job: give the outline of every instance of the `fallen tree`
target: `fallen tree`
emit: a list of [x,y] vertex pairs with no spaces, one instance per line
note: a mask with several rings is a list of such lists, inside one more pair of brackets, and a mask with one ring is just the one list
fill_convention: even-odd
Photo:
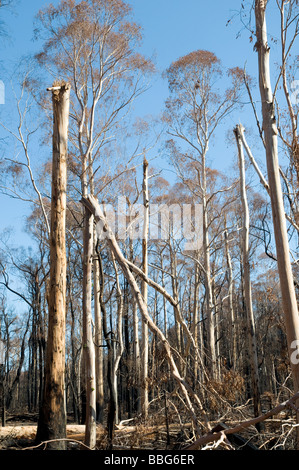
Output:
[[[203,427],[208,430],[211,429],[206,417],[203,407],[199,398],[189,385],[181,376],[172,354],[171,350],[171,346],[165,336],[152,319],[148,313],[148,309],[135,279],[131,271],[132,265],[129,265],[122,252],[112,230],[111,229],[97,200],[94,196],[88,194],[87,198],[83,197],[81,201],[85,207],[89,209],[98,225],[105,235],[105,239],[107,243],[114,255],[116,260],[120,266],[130,286],[142,316],[143,320],[147,322],[151,331],[159,337],[164,348],[169,366],[173,376],[177,383],[184,397],[184,403],[188,411],[194,425],[197,435],[201,433],[197,416],[190,398],[190,394],[205,417],[205,423]],[[148,278],[145,275],[145,280]]]
[[226,429],[216,432],[213,431],[213,429],[203,436],[199,438],[191,444],[185,447],[184,450],[199,450],[200,447],[206,444],[211,442],[215,442],[230,434],[240,433],[245,429],[251,426],[253,426],[266,420],[266,419],[278,414],[282,411],[288,407],[294,408],[298,412],[294,404],[299,398],[299,392],[298,392],[288,400],[280,404],[268,412],[257,417],[246,421],[241,422],[237,425],[231,428]]

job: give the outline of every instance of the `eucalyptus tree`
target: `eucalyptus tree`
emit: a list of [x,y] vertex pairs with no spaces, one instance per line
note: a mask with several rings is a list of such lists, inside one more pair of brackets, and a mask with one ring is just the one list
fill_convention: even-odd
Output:
[[[132,19],[130,6],[121,0],[93,0],[83,1],[67,0],[61,2],[56,6],[50,5],[40,11],[37,17],[37,35],[44,40],[43,50],[37,55],[38,63],[55,77],[61,78],[70,83],[73,91],[70,110],[70,155],[71,165],[80,182],[79,194],[85,198],[88,193],[97,194],[101,189],[97,184],[97,176],[103,172],[103,155],[106,147],[117,137],[117,133],[133,102],[145,88],[144,76],[153,70],[152,63],[137,52],[141,39],[141,29]],[[83,251],[83,321],[84,351],[87,363],[85,369],[90,371],[87,383],[95,376],[94,355],[94,347],[92,337],[92,270],[95,242],[93,238],[94,224],[93,215],[84,208]],[[89,404],[94,403],[95,387],[89,386],[90,393],[87,399],[87,411],[91,418],[93,431],[86,434],[94,436],[87,438],[86,443],[95,445],[95,409]],[[105,177],[109,168],[105,166]]]
[[65,83],[56,83],[48,91],[52,91],[53,111],[53,148],[52,171],[51,206],[50,257],[50,273],[48,303],[49,307],[47,348],[43,396],[37,432],[37,440],[62,439],[61,441],[50,443],[50,447],[56,449],[65,449],[66,428],[65,399],[65,347],[66,315],[66,202],[67,176],[67,150],[68,134],[70,85]]
[[[268,180],[270,191],[271,204],[279,275],[287,338],[295,393],[298,391],[299,383],[299,365],[298,361],[292,359],[294,352],[297,350],[299,342],[299,323],[298,308],[294,284],[294,279],[291,264],[283,198],[279,167],[278,134],[274,100],[271,83],[270,62],[270,49],[268,43],[266,16],[267,0],[255,0],[255,10],[256,48],[258,56],[259,87],[262,105],[263,128],[268,176]],[[297,432],[297,440],[299,443],[299,432]],[[298,424],[299,414],[297,411],[297,422]]]
[[178,140],[182,147],[181,153],[184,159],[175,163],[178,174],[182,176],[186,161],[193,162],[197,165],[197,177],[198,191],[202,208],[203,245],[206,300],[206,310],[208,325],[210,368],[212,378],[216,373],[215,329],[214,320],[215,307],[213,303],[209,236],[209,205],[212,198],[209,198],[207,183],[207,159],[210,142],[216,131],[218,126],[231,111],[236,107],[242,86],[242,71],[238,68],[226,70],[226,78],[229,82],[228,88],[221,93],[217,88],[217,84],[223,77],[224,70],[219,60],[214,53],[204,50],[197,50],[186,55],[173,62],[165,73],[169,86],[170,96],[166,102],[165,119],[169,127],[169,133],[173,138],[167,143],[176,162],[177,144]]
[[251,383],[255,417],[259,416],[261,412],[259,375],[258,370],[258,363],[257,346],[255,320],[253,311],[252,292],[250,273],[249,242],[249,233],[250,221],[249,208],[246,188],[245,163],[243,148],[241,143],[240,126],[236,126],[234,130],[238,149],[238,153],[240,177],[240,193],[242,204],[242,260],[244,276],[244,289],[245,305],[247,324],[250,363],[251,369]]

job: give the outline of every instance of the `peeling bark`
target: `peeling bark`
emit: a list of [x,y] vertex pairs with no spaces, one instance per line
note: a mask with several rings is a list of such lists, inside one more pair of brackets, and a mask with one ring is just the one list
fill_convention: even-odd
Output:
[[[55,439],[62,439],[66,437],[65,388],[65,328],[66,306],[66,258],[65,235],[66,201],[67,171],[67,148],[69,113],[69,105],[70,87],[67,83],[51,88],[52,94],[54,123],[53,124],[53,154],[52,177],[51,222],[50,245],[50,279],[48,305],[49,309],[48,334],[45,373],[44,393],[40,413],[36,439],[38,442]],[[54,441],[49,444],[50,449],[65,450],[65,441]]]

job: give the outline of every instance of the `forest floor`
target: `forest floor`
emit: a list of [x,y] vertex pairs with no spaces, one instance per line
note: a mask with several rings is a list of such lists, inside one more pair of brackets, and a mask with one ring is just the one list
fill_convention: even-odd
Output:
[[[37,429],[37,425],[29,424],[25,424],[20,424],[10,425],[0,428],[0,450],[17,450],[27,448],[35,448],[35,437]],[[78,436],[84,435],[85,425],[67,425],[67,437],[71,439],[73,435],[77,441]]]
[[[113,449],[117,450],[136,449],[161,449],[165,450],[165,426],[121,426],[115,429]],[[36,446],[35,439],[37,428],[37,424],[21,423],[16,422],[12,425],[10,424],[4,427],[0,427],[0,450],[4,450],[45,449],[47,444],[42,444],[42,446]],[[71,450],[79,450],[84,449],[85,425],[71,424],[67,424],[67,448]],[[103,426],[97,425],[97,444],[96,448],[100,450],[107,448],[107,434]],[[171,426],[172,432],[177,435],[179,431],[176,426]],[[172,448],[178,447],[172,444]]]
[[[165,423],[161,424],[161,418],[159,422],[143,423],[134,423],[130,420],[116,427],[114,435],[113,450],[179,450],[191,443],[194,437],[191,424],[171,423],[166,427]],[[218,446],[218,450],[268,450],[272,449],[287,450],[293,448],[292,437],[283,429],[294,424],[293,419],[289,419],[285,416],[281,419],[274,419],[266,420],[264,424],[264,430],[259,432],[254,427],[244,430],[241,435],[231,435],[228,442]],[[37,415],[24,415],[9,417],[6,427],[0,427],[0,450],[45,450],[47,446],[46,442],[39,446],[35,445],[35,439],[37,427]],[[67,450],[82,450],[87,448],[84,444],[85,430],[85,425],[67,423]],[[104,426],[98,424],[96,449],[103,450],[108,449],[107,433]],[[209,443],[204,450],[213,450],[213,443]],[[236,422],[230,422],[228,427],[233,427]],[[214,426],[219,426],[219,422],[214,422]]]
[[[167,439],[165,425],[139,424],[131,425],[129,423],[117,425],[114,434],[113,449],[117,450],[132,449],[165,449],[165,447],[172,448],[178,448],[185,443],[183,439],[180,443],[181,427],[175,424],[171,424],[168,430],[168,435],[169,445],[167,445]],[[36,415],[25,414],[20,416],[14,416],[7,419],[6,426],[0,428],[0,450],[46,449],[46,443],[36,447],[35,439],[37,428]],[[85,425],[67,423],[67,449],[74,450],[79,450],[84,449]],[[100,450],[107,449],[107,433],[105,427],[101,425],[97,425],[97,441],[96,448]],[[186,425],[186,432],[191,427],[191,425]]]

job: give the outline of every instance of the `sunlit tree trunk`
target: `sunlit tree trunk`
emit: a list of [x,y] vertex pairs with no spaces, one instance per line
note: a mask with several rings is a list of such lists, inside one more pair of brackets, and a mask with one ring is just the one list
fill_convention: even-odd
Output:
[[[209,358],[208,359],[211,378],[215,378],[216,372],[216,358],[215,335],[215,325],[214,310],[212,290],[211,272],[210,249],[208,226],[207,188],[206,181],[206,151],[204,151],[202,157],[202,198],[203,222],[202,226],[203,234],[203,246],[205,287],[206,295],[206,311],[207,321],[208,343]],[[206,147],[208,144],[206,140]]]
[[93,216],[90,212],[85,210],[84,219],[83,246],[83,349],[85,370],[86,390],[86,417],[85,444],[94,449],[96,442],[96,388],[95,365],[95,351],[93,339],[92,324],[92,284],[93,244]]
[[172,245],[171,239],[169,239],[170,261],[170,269],[172,288],[172,294],[175,301],[175,304],[173,309],[174,313],[175,325],[175,329],[177,345],[177,349],[179,353],[180,357],[180,362],[179,369],[182,374],[183,368],[183,359],[182,354],[183,356],[182,345],[182,338],[181,323],[180,321],[181,315],[179,299],[178,284],[177,261],[176,253],[175,249]]
[[119,425],[119,407],[118,392],[117,381],[118,375],[119,365],[124,349],[122,329],[123,323],[123,294],[121,290],[117,268],[114,255],[112,252],[111,254],[115,273],[116,281],[117,310],[116,326],[118,342],[114,342],[113,347],[114,355],[113,360],[112,377],[113,393],[115,397],[115,423]]
[[[84,207],[83,228],[83,263],[82,304],[83,316],[82,320],[83,340],[83,357],[85,369],[84,371],[86,392],[85,444],[93,449],[96,443],[96,381],[95,358],[95,350],[92,326],[92,307],[93,275],[94,241],[94,219],[92,214]],[[88,173],[91,173],[90,151],[82,157],[82,193],[83,197],[87,195],[88,187]],[[90,178],[90,183],[92,186],[93,182]]]
[[[48,337],[45,369],[44,392],[40,413],[36,440],[39,442],[54,439],[62,439],[66,437],[65,388],[65,329],[66,307],[66,257],[65,234],[66,212],[67,164],[67,149],[69,114],[70,86],[66,84],[55,86],[51,87],[52,94],[54,122],[53,127],[53,153],[52,176],[51,223],[50,248],[50,281],[48,302],[49,306]],[[49,443],[50,449],[65,449],[65,441],[56,441]]]
[[94,281],[94,316],[95,330],[94,334],[95,350],[95,362],[96,384],[96,420],[101,423],[103,423],[104,404],[104,398],[103,353],[103,332],[101,310],[99,297],[100,295],[100,286],[99,263],[98,257],[95,248],[94,251],[93,273]]
[[227,229],[224,233],[225,243],[225,249],[227,265],[228,281],[228,293],[229,315],[229,323],[231,330],[230,341],[231,345],[230,350],[231,352],[230,357],[231,367],[236,371],[236,363],[237,357],[236,353],[237,351],[237,347],[236,334],[237,336],[236,328],[234,308],[233,301],[233,275],[231,257],[229,247]]
[[[297,301],[295,293],[293,275],[290,260],[289,248],[282,191],[280,178],[278,156],[277,128],[275,114],[275,107],[273,99],[270,76],[270,49],[268,44],[266,22],[266,12],[267,0],[255,0],[255,7],[256,31],[256,49],[258,53],[259,81],[259,87],[262,104],[263,126],[265,140],[268,180],[270,191],[273,223],[276,247],[276,252],[285,322],[286,331],[295,393],[299,390],[299,365],[298,361],[293,359],[294,351],[296,352],[299,342],[299,321]],[[297,446],[299,446],[299,425],[297,428]],[[299,414],[297,411],[297,424],[299,424]],[[299,406],[298,400],[296,404],[298,410]]]
[[132,298],[133,318],[133,349],[134,361],[135,381],[135,385],[133,389],[134,408],[138,414],[141,410],[140,395],[140,357],[139,334],[138,308],[135,297]]
[[[200,271],[199,264],[195,262],[195,270],[194,289],[193,312],[193,326],[192,331],[194,339],[195,344],[198,349],[199,346],[199,307],[198,303],[199,295],[199,279]],[[198,356],[194,350],[194,382],[196,385],[198,378]],[[198,257],[198,252],[197,255]]]
[[260,392],[258,370],[258,365],[257,348],[254,316],[253,311],[250,273],[249,250],[249,211],[246,191],[245,170],[245,164],[242,144],[241,140],[239,127],[237,126],[234,130],[238,148],[240,179],[240,191],[242,206],[243,223],[242,230],[242,258],[244,281],[244,287],[245,305],[247,326],[249,353],[249,358],[251,373],[251,383],[255,418],[261,413],[260,400]]
[[[149,334],[147,321],[143,317],[142,324],[142,376],[141,399],[141,409],[144,417],[147,418],[148,414],[149,399],[148,396],[148,371],[149,349]],[[148,163],[145,157],[144,159],[143,166],[143,197],[144,213],[143,228],[142,251],[142,269],[145,275],[148,276],[148,243],[149,221],[149,203],[148,180]],[[147,306],[148,300],[148,286],[146,282],[142,280],[142,287],[141,291],[145,305]]]

